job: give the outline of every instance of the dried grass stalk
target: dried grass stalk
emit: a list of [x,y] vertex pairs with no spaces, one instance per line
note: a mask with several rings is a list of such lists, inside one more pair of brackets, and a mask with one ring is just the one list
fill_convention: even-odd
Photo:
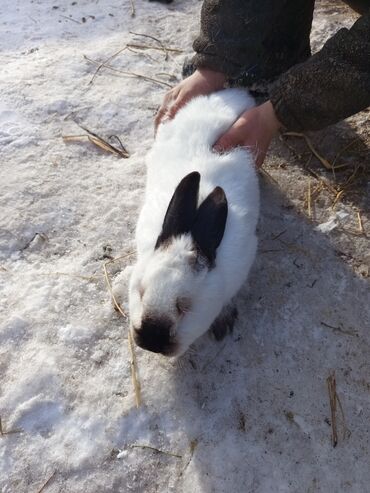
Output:
[[130,445],[131,448],[138,448],[149,449],[159,453],[174,457],[182,459],[182,455],[177,454],[170,452],[164,451],[148,445],[134,444]]
[[104,67],[114,72],[133,78],[138,78],[147,81],[155,83],[159,85],[168,87],[172,88],[172,85],[165,82],[145,75],[132,72],[128,71],[121,70],[114,67],[105,63],[101,63],[95,60],[91,59],[85,55],[83,55],[85,60],[86,60],[91,63],[96,65],[101,68]]
[[119,142],[120,148],[114,146],[101,137],[95,133],[89,130],[85,127],[75,122],[78,126],[84,130],[88,134],[78,135],[71,135],[63,136],[63,142],[73,142],[82,140],[87,139],[93,144],[103,150],[103,151],[111,153],[119,157],[124,158],[128,158],[129,154],[126,148],[123,146],[121,141],[118,136],[114,135],[110,136],[111,139],[114,138]]
[[49,478],[38,491],[38,493],[42,493],[45,489],[50,483],[55,476],[57,471],[55,470]]
[[327,377],[327,384],[329,396],[330,409],[331,413],[332,440],[333,447],[336,447],[338,443],[337,425],[336,412],[337,399],[336,396],[336,383],[335,374],[334,372]]
[[280,186],[277,180],[269,173],[262,167],[260,167],[258,171],[263,175],[269,180],[276,184],[279,188]]
[[355,214],[357,214],[358,224],[360,234],[361,234],[365,235],[365,231],[364,231],[362,219],[360,211],[356,211],[358,212]]
[[327,190],[333,194],[337,194],[337,189],[331,185],[328,181],[324,179],[317,173],[311,168],[307,167],[307,171],[319,181]]
[[332,436],[332,443],[333,447],[336,447],[338,443],[337,418],[337,403],[339,408],[340,412],[343,430],[343,440],[351,434],[347,426],[343,409],[341,402],[337,393],[336,386],[336,381],[335,372],[333,371],[327,378],[327,382],[331,414]]
[[69,21],[72,21],[73,22],[81,25],[82,23],[79,21],[75,19],[74,19],[71,17],[66,16],[62,14],[60,14],[60,18],[61,17]]
[[331,207],[334,209],[339,200],[342,198],[345,193],[345,190],[343,189],[338,192],[337,192]]
[[344,146],[336,155],[334,159],[332,164],[334,169],[339,169],[339,168],[351,165],[352,164],[344,164],[336,166],[335,165],[335,164],[340,156],[354,144],[358,142],[360,140],[359,137],[357,137],[349,143]]
[[[166,61],[170,52],[175,53],[183,53],[183,50],[169,47],[164,45],[162,41],[155,37],[150,35],[138,33],[130,32],[131,34],[148,38],[153,40],[160,44],[156,46],[140,43],[128,43],[110,56],[102,62],[98,62],[89,58],[84,54],[84,58],[88,61],[97,65],[97,68],[88,84],[93,83],[100,70],[104,67],[116,72],[129,76],[140,78],[162,85],[166,85],[165,82],[140,74],[120,70],[108,64],[126,49],[135,53],[140,53],[133,50],[133,49],[148,50],[158,50],[164,52]],[[130,0],[132,9],[132,16],[136,15],[134,1]],[[157,60],[151,59],[155,62]]]
[[117,139],[119,143],[121,148],[118,148],[109,143],[101,137],[95,133],[91,131],[85,127],[77,123],[78,126],[88,133],[90,140],[96,145],[109,152],[111,152],[120,156],[123,158],[128,158],[129,154],[126,148],[122,144],[120,139],[116,136],[110,136]]
[[131,17],[135,17],[136,13],[135,4],[134,5],[134,0],[130,0],[131,10]]
[[181,472],[179,476],[180,479],[183,474],[184,474],[189,465],[192,460],[194,453],[195,450],[198,444],[198,440],[196,439],[195,439],[190,442],[190,455],[188,460],[186,464]]
[[[129,43],[128,45],[127,43],[127,48],[146,49],[150,49],[159,51],[163,51],[164,48],[156,46],[134,43]],[[166,46],[165,51],[169,52],[178,53],[182,53],[185,51],[180,49],[175,48],[171,48]]]
[[2,420],[0,416],[0,437],[12,434],[21,433],[24,431],[21,429],[14,429],[7,431],[5,431],[2,424]]
[[127,48],[127,50],[133,53],[138,55],[142,55],[146,58],[152,62],[157,63],[158,61],[153,57],[146,53],[144,53],[141,51],[137,51],[137,50],[132,48],[132,47],[128,45]]
[[125,46],[114,53],[98,66],[98,67],[94,73],[92,78],[89,83],[90,84],[92,84],[99,71],[104,67],[104,65],[108,63],[121,53],[127,49],[127,45]]
[[132,34],[136,36],[139,36],[151,39],[159,43],[161,50],[164,51],[165,55],[165,59],[167,62],[168,58],[168,51],[166,47],[161,40],[151,35],[141,33],[131,32],[130,30],[130,34]]
[[325,322],[321,322],[321,325],[324,327],[331,329],[332,331],[336,333],[340,333],[345,335],[357,337],[358,336],[358,332],[355,330],[346,330],[339,326],[337,327],[329,324]]
[[[141,396],[141,387],[138,376],[137,363],[135,352],[130,329],[128,331],[128,344],[130,355],[130,364],[132,381],[135,393],[136,408],[140,406],[142,401]],[[121,315],[127,320],[128,318],[127,314],[123,310],[116,298],[113,292],[107,269],[107,265],[114,263],[120,259],[125,258],[133,254],[129,253],[121,257],[110,260],[104,263],[103,266],[104,274],[107,286],[111,296],[114,305]]]
[[343,198],[344,194],[346,194],[353,184],[357,178],[358,176],[359,170],[363,169],[361,165],[357,165],[350,176],[348,178],[339,188],[338,186],[338,190],[335,195],[335,198],[332,205],[332,210],[338,202],[339,200]]
[[290,136],[294,137],[303,138],[305,141],[310,150],[317,158],[326,169],[332,171],[333,167],[331,163],[322,156],[319,153],[314,147],[312,143],[308,137],[304,134],[296,132],[287,132],[282,135],[286,136]]

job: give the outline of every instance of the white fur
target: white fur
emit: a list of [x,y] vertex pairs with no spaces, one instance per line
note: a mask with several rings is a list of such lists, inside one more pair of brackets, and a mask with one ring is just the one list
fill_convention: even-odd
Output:
[[[243,112],[255,104],[245,90],[227,89],[210,95],[196,98],[179,111],[174,120],[160,125],[155,142],[146,159],[147,177],[145,201],[138,220],[136,235],[138,257],[130,282],[130,314],[132,325],[138,327],[145,312],[168,315],[175,320],[174,331],[179,348],[176,354],[184,352],[190,344],[207,330],[225,305],[230,301],[245,281],[255,256],[257,242],[255,231],[259,210],[259,188],[252,155],[248,149],[240,148],[221,155],[212,150],[212,146]],[[189,233],[177,238],[165,249],[154,249],[170,199],[181,179],[192,171],[198,171],[201,176],[199,194],[199,205],[217,185],[224,189],[228,203],[228,215],[224,237],[217,251],[215,268],[194,273],[187,260],[191,257],[192,240]],[[175,301],[177,296],[189,296],[192,301],[191,310],[179,319],[175,312]],[[140,301],[139,288],[145,291],[144,299]]]

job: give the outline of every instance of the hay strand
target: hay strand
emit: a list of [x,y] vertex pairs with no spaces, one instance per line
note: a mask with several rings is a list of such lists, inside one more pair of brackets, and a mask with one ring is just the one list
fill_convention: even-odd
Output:
[[129,153],[123,146],[118,136],[114,136],[120,141],[121,149],[118,148],[112,145],[97,134],[91,131],[79,123],[75,122],[77,125],[87,133],[91,142],[103,149],[114,154],[118,155],[123,158],[129,158]]
[[329,400],[331,416],[332,441],[333,448],[337,447],[338,441],[337,427],[336,412],[336,407],[337,403],[336,394],[336,386],[335,371],[327,377],[327,384],[329,396]]
[[128,318],[127,314],[123,311],[123,310],[120,305],[117,301],[112,289],[112,287],[109,278],[106,266],[110,262],[107,262],[103,264],[104,276],[105,276],[106,284],[110,293],[112,300],[116,308],[127,321]]
[[179,476],[179,478],[181,478],[185,472],[193,458],[194,453],[196,448],[198,444],[198,440],[196,439],[195,439],[190,442],[190,453],[189,458],[186,464],[181,472]]
[[0,415],[0,437],[1,437],[12,434],[21,433],[24,431],[21,429],[14,429],[7,431],[4,430],[1,417]]
[[[163,51],[163,48],[156,46],[144,44],[133,43],[129,43],[128,45],[127,43],[127,48],[146,49],[150,49],[159,51]],[[165,50],[168,52],[179,53],[179,54],[184,52],[184,50],[180,50],[182,49],[167,47],[166,45]]]
[[339,327],[334,326],[329,324],[325,322],[320,322],[322,326],[330,329],[334,332],[340,333],[344,335],[352,336],[356,337],[358,336],[358,332],[355,330],[346,330],[339,326]]
[[269,180],[274,183],[275,183],[279,188],[280,186],[277,180],[269,173],[262,167],[260,167],[258,171],[260,173],[264,176]]
[[282,135],[286,136],[290,136],[294,137],[303,138],[305,141],[307,145],[310,150],[326,169],[332,171],[333,167],[331,163],[322,156],[318,152],[313,145],[311,141],[305,134],[296,132],[287,132]]
[[130,353],[130,363],[132,383],[134,388],[135,393],[135,397],[136,407],[139,408],[142,402],[141,393],[141,385],[138,377],[137,362],[131,332],[130,328],[128,331],[128,342]]
[[177,458],[182,459],[182,455],[177,454],[159,449],[156,448],[148,445],[137,444],[133,444],[129,446],[132,448],[138,448],[147,449],[166,455]]
[[[172,48],[164,45],[161,40],[153,36],[137,33],[129,33],[138,36],[142,36],[153,40],[160,44],[158,46],[142,43],[128,43],[122,48],[115,52],[103,61],[99,63],[94,60],[90,59],[84,55],[84,58],[88,61],[92,63],[97,64],[97,68],[94,73],[89,83],[89,85],[93,83],[100,70],[104,67],[114,71],[118,71],[119,70],[108,64],[120,54],[126,50],[131,51],[134,53],[139,54],[140,52],[135,51],[135,49],[144,50],[156,50],[164,52],[166,61],[169,53],[183,53],[183,50],[176,48]],[[161,84],[164,82],[139,74],[131,73],[132,72],[119,71],[124,75],[129,75],[141,78],[145,78],[154,82]],[[136,14],[134,5],[133,0],[131,0],[132,10],[133,16]],[[152,61],[156,61],[153,58]]]
[[122,143],[121,139],[116,135],[111,135],[110,137],[109,135],[109,140],[116,140],[118,143],[121,149],[121,151],[129,156],[129,153]]
[[82,23],[79,21],[71,17],[66,16],[62,14],[60,14],[60,18],[61,17],[67,20],[81,25]]
[[357,165],[354,169],[352,173],[345,182],[341,186],[338,190],[338,192],[336,196],[332,205],[333,209],[337,203],[351,187],[354,182],[358,176],[358,171],[363,168],[359,165]]
[[[142,401],[141,396],[141,387],[138,376],[137,362],[133,343],[130,328],[128,331],[128,344],[130,355],[130,360],[131,376],[135,394],[136,408],[140,407]],[[127,320],[128,318],[127,314],[123,310],[116,298],[113,292],[107,269],[107,265],[114,263],[120,259],[125,258],[133,254],[129,253],[121,257],[110,260],[104,263],[103,266],[105,280],[113,302],[115,307],[123,317]]]
[[336,193],[337,195],[337,189],[331,185],[328,181],[324,179],[317,173],[312,168],[308,167],[307,166],[307,171],[318,180],[323,187],[324,187],[330,192],[335,195]]
[[337,192],[333,202],[331,208],[334,209],[339,200],[342,198],[345,193],[345,191],[346,190],[342,189],[338,192]]
[[130,31],[130,34],[137,36],[139,36],[154,40],[155,41],[159,44],[162,51],[164,51],[165,55],[165,59],[167,62],[168,58],[168,51],[166,47],[161,40],[151,35],[140,33],[138,33]]
[[337,412],[337,404],[340,411],[343,429],[343,440],[351,434],[347,426],[343,409],[341,402],[337,393],[336,386],[336,378],[334,370],[327,378],[327,384],[329,396],[330,409],[331,415],[332,439],[332,444],[334,448],[338,445]]
[[119,148],[111,144],[94,132],[91,131],[85,127],[76,122],[75,122],[78,126],[84,130],[88,134],[76,135],[68,135],[62,136],[64,142],[73,142],[80,141],[86,139],[90,142],[104,151],[125,159],[129,158],[129,154],[127,150],[123,145],[119,137],[115,135],[110,135],[109,139],[113,138],[117,140],[120,146]]
[[130,0],[131,12],[131,17],[135,17],[136,16],[136,12],[134,0]]
[[105,63],[101,63],[88,57],[85,55],[83,55],[84,59],[91,63],[96,65],[99,67],[103,67],[120,74],[126,76],[133,78],[137,78],[150,82],[155,83],[159,85],[168,87],[172,88],[172,85],[160,80],[141,74],[140,74],[133,72],[121,70],[114,67]]
[[351,164],[346,164],[335,166],[336,163],[339,157],[354,144],[358,142],[360,140],[359,137],[356,137],[356,138],[344,146],[336,155],[334,159],[332,164],[334,169],[338,169],[345,166],[349,166]]
[[37,493],[42,493],[45,489],[50,483],[55,476],[57,471],[55,470],[52,474],[48,479],[42,486],[38,491]]
[[98,74],[98,73],[104,66],[104,65],[108,63],[121,53],[127,49],[127,45],[125,45],[125,46],[114,53],[110,56],[104,61],[99,64],[93,75],[93,76],[89,82],[91,85]]
[[365,231],[364,231],[362,219],[360,211],[357,211],[356,213],[358,222],[358,226],[360,234],[365,235]]

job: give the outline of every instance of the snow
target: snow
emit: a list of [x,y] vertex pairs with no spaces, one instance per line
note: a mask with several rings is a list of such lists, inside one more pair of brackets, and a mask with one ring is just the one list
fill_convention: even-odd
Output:
[[[0,438],[0,489],[2,493],[36,492],[51,478],[44,492],[242,492],[288,492],[367,491],[370,478],[368,465],[369,445],[369,284],[340,259],[331,236],[316,230],[277,187],[261,179],[263,209],[259,228],[260,250],[249,281],[238,297],[240,319],[233,334],[219,344],[205,335],[182,360],[174,361],[137,350],[143,405],[136,410],[130,370],[126,322],[113,310],[101,268],[109,255],[116,257],[133,252],[134,230],[145,182],[143,158],[153,139],[153,117],[167,87],[102,70],[90,85],[95,68],[82,57],[103,61],[129,42],[152,43],[130,31],[149,34],[184,52],[168,55],[152,50],[143,54],[125,52],[111,62],[115,67],[174,83],[180,76],[182,63],[196,34],[201,1],[179,0],[169,6],[136,0],[136,18],[130,16],[131,2],[111,0],[55,2],[2,0],[0,28],[1,91],[0,114],[1,176],[0,213],[0,410],[3,434]],[[118,134],[132,155],[127,161],[102,152],[87,143],[64,143],[61,136],[82,133],[75,121],[104,136]],[[331,444],[330,411],[325,378],[335,369],[339,394],[350,434],[343,438],[343,427],[339,416],[339,445],[334,449]],[[343,23],[343,12],[323,18],[327,2],[320,2],[312,39],[316,47]],[[127,279],[132,256],[107,266],[114,283],[119,275]],[[301,171],[291,170],[291,177],[299,183]],[[273,150],[268,163],[280,162]],[[349,26],[354,18],[346,17]]]
[[349,212],[339,210],[330,216],[329,220],[324,222],[320,224],[315,228],[319,231],[323,233],[329,232],[336,228],[345,220],[349,217]]

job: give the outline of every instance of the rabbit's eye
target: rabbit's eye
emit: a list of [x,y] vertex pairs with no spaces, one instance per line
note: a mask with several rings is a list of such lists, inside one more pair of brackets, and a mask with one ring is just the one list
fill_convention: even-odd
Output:
[[181,297],[176,299],[176,308],[179,315],[182,315],[189,311],[191,306],[191,301],[189,298]]

